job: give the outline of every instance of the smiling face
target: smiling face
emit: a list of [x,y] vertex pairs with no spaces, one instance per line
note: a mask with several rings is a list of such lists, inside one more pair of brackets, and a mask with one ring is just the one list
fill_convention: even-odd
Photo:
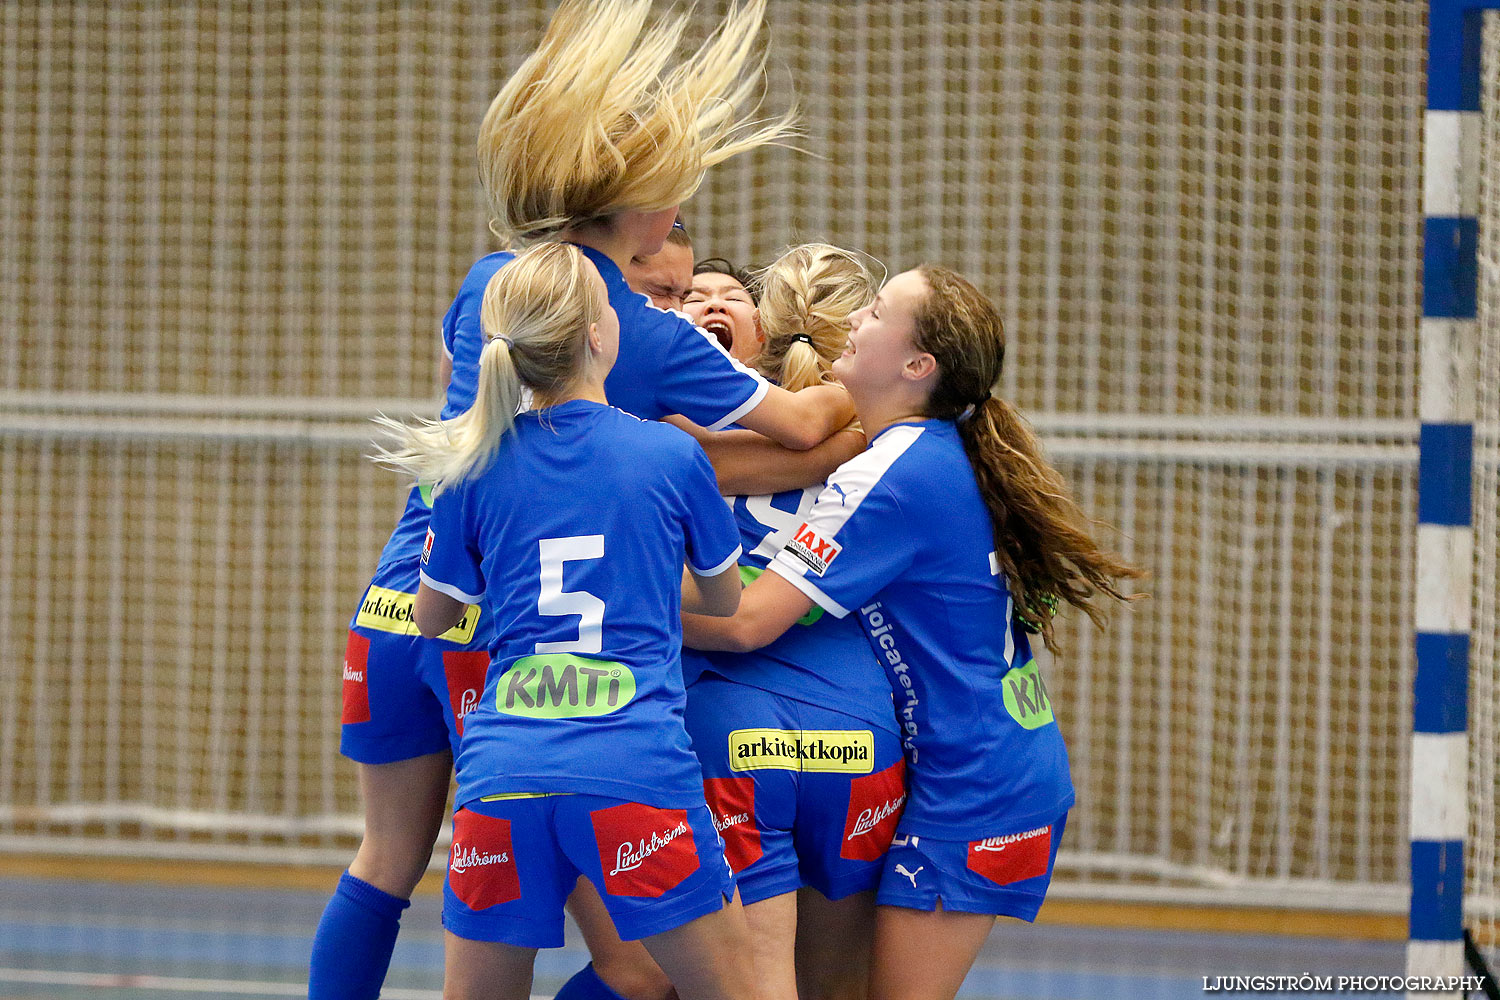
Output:
[[685,299],[683,308],[696,324],[715,336],[731,355],[743,363],[750,363],[759,353],[764,339],[759,327],[757,310],[751,295],[739,281],[731,275],[715,272],[705,272],[692,277],[692,290]]
[[851,314],[849,345],[833,365],[833,372],[852,393],[881,393],[904,383],[920,382],[932,374],[931,355],[918,349],[914,343],[916,310],[930,290],[921,272],[913,270],[899,274],[889,280],[870,305]]

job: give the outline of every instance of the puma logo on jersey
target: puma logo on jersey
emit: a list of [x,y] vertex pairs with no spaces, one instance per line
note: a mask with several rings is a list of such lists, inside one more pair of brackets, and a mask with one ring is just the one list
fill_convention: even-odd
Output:
[[828,486],[829,489],[837,493],[840,497],[840,503],[841,507],[845,505],[845,501],[850,498],[841,485],[831,482]]
[[841,546],[829,539],[825,539],[804,522],[796,531],[791,541],[787,543],[785,550],[798,558],[820,577],[824,575],[828,567],[841,551]]
[[914,871],[907,870],[904,865],[898,863],[893,869],[898,873],[908,878],[911,882],[914,889],[917,888],[916,881],[916,875],[926,868],[924,866],[920,866]]

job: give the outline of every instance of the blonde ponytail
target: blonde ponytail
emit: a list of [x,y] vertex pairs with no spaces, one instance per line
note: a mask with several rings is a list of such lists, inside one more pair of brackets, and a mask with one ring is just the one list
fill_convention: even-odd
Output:
[[503,240],[523,243],[626,210],[653,211],[680,204],[698,188],[708,168],[733,156],[794,134],[792,111],[764,121],[755,119],[765,56],[754,58],[766,0],[733,4],[719,26],[695,53],[674,65],[673,60],[692,11],[665,18],[645,27],[652,0],[563,0],[538,47],[497,94],[483,119],[478,139],[480,177],[492,211],[491,229]]
[[1061,473],[1048,463],[1035,433],[1013,405],[992,395],[992,387],[999,381],[1004,355],[1003,323],[993,304],[969,282],[948,269],[923,264],[918,270],[927,282],[928,293],[915,312],[914,344],[935,357],[940,371],[927,405],[928,416],[957,420],[959,434],[990,515],[997,562],[1006,576],[1017,614],[1040,633],[1047,648],[1056,652],[1052,618],[1060,600],[1082,610],[1100,627],[1106,618],[1097,600],[1100,596],[1123,601],[1138,597],[1118,589],[1117,580],[1144,578],[1145,572],[1098,546],[1089,529],[1094,525],[1074,501]]
[[872,302],[879,284],[856,253],[821,242],[791,247],[758,274],[760,323],[766,342],[756,361],[757,369],[791,392],[828,380],[832,363],[846,348],[850,326],[848,315]]
[[489,338],[481,353],[476,398],[469,410],[449,420],[422,420],[410,425],[381,416],[375,422],[393,439],[390,447],[377,446],[373,460],[431,485],[433,496],[487,468],[514,422],[524,388],[554,398],[582,373],[587,332],[609,306],[596,270],[575,246],[554,242],[535,245],[498,270],[487,284],[481,306],[481,325]]

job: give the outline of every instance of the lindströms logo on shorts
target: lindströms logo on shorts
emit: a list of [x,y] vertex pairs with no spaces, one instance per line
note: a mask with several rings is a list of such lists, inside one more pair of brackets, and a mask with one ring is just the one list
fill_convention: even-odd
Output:
[[1051,853],[1051,827],[1047,826],[1018,833],[982,839],[968,843],[967,867],[999,885],[1004,885],[1045,875],[1048,870]]
[[607,893],[614,896],[658,898],[675,887],[699,868],[699,858],[686,811],[679,809],[661,809],[637,803],[624,803],[590,813]]
[[480,650],[464,651],[445,651],[441,654],[450,703],[456,723],[457,735],[463,736],[466,717],[476,708],[482,695],[490,659],[488,652]]
[[[415,636],[420,634],[414,621],[414,594],[371,585],[367,592],[355,620],[355,626],[397,634]],[[467,645],[473,638],[480,613],[477,605],[468,605],[459,623],[440,635],[440,640]]]
[[525,717],[554,719],[605,715],[616,711],[631,701],[636,694],[636,680],[630,669],[622,663],[585,658],[570,654],[543,654],[520,658],[500,677],[497,685],[496,706],[501,713]]
[[429,527],[425,536],[420,558],[421,565],[427,565],[429,561],[434,541],[434,533],[431,527]]
[[737,771],[776,769],[831,773],[869,774],[873,766],[873,733],[867,730],[807,731],[766,729],[733,730],[728,736],[728,756],[731,769]]
[[844,836],[839,856],[852,860],[877,860],[885,854],[896,831],[906,797],[904,785],[904,760],[899,760],[886,769],[851,781]]
[[370,721],[368,670],[369,639],[350,630],[342,665],[342,699],[341,722],[345,724],[356,724]]
[[841,551],[841,546],[830,539],[826,539],[810,527],[807,522],[803,522],[785,546],[785,550],[801,560],[819,577],[823,576],[828,567]]
[[521,894],[513,847],[509,820],[487,816],[461,808],[454,816],[452,845],[449,857],[448,881],[456,896],[472,910],[481,910],[520,898]]
[[1037,664],[1034,659],[1007,672],[1002,680],[1004,701],[1008,712],[1017,723],[1029,731],[1055,722],[1050,701]]
[[755,822],[755,778],[746,777],[708,778],[704,780],[705,797],[717,831],[723,840],[726,859],[734,873],[741,872],[763,856],[763,848],[758,828]]

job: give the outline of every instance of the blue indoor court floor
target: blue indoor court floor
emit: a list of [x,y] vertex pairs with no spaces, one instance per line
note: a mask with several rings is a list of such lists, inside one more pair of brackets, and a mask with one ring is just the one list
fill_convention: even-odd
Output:
[[[326,897],[319,892],[170,886],[0,876],[0,1000],[8,998],[175,998],[303,996],[310,937]],[[1401,943],[1257,935],[1020,925],[1009,921],[997,929],[959,996],[970,1000],[1182,1000],[1205,997],[1204,977],[1243,975],[1400,975],[1405,951]],[[407,915],[384,995],[389,1000],[439,1000],[443,957],[438,898],[420,895]],[[540,952],[536,963],[535,994],[546,998],[587,959],[571,926],[567,948]],[[1397,995],[1374,992],[1358,994],[1366,999]],[[1300,997],[1334,996],[1309,991]]]

